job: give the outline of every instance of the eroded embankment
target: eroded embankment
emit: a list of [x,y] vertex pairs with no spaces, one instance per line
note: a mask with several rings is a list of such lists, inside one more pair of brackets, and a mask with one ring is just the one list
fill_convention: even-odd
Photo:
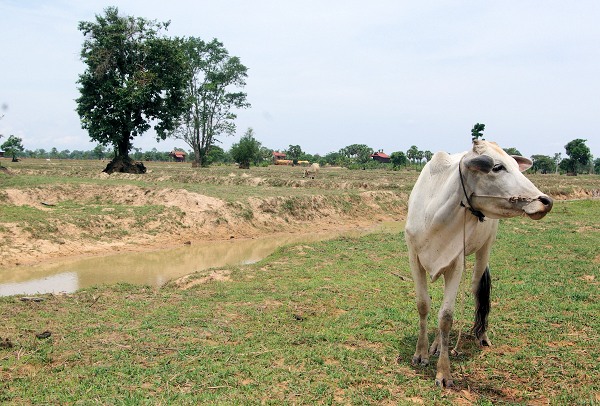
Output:
[[196,240],[210,240],[253,237],[267,234],[320,231],[349,227],[363,226],[385,220],[400,220],[404,218],[407,198],[405,194],[388,191],[369,191],[335,195],[309,195],[262,197],[249,197],[234,201],[228,201],[180,189],[161,188],[155,189],[130,185],[114,186],[82,185],[57,185],[20,189],[6,189],[0,193],[0,201],[5,209],[18,211],[17,221],[3,222],[0,228],[0,268],[51,260],[58,257],[105,254],[116,251],[141,251],[174,246]]

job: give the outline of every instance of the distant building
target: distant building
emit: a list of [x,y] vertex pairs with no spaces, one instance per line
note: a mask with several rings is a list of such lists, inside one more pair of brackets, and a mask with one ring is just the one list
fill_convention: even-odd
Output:
[[183,151],[174,150],[176,151],[172,151],[169,155],[171,157],[177,162],[184,162],[187,154]]
[[287,155],[284,153],[276,151],[273,151],[272,154],[273,162],[275,163],[280,160],[285,160]]
[[376,161],[383,163],[387,163],[391,162],[390,156],[389,156],[386,154],[381,150],[379,150],[379,151],[370,155],[371,158]]

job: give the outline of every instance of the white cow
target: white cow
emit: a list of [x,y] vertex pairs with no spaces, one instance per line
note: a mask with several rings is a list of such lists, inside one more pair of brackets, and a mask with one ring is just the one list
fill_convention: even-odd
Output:
[[312,179],[314,179],[318,173],[320,168],[319,164],[317,163],[313,163],[310,167],[304,170],[304,174],[303,176],[304,178],[309,177]]
[[[410,195],[405,233],[411,270],[415,285],[420,330],[412,364],[428,365],[429,355],[439,354],[435,384],[448,387],[453,385],[449,359],[449,334],[453,321],[453,313],[463,269],[464,257],[475,253],[475,262],[472,279],[472,290],[475,297],[476,314],[473,331],[480,345],[492,345],[486,334],[487,318],[490,308],[490,296],[491,282],[488,263],[491,248],[496,236],[498,219],[526,215],[535,220],[540,219],[552,209],[553,200],[542,193],[521,173],[533,164],[529,159],[517,156],[510,156],[495,143],[475,140],[471,151],[453,155],[442,152],[436,153],[421,173]],[[438,331],[434,342],[428,350],[427,319],[431,304],[427,289],[427,275],[434,281],[443,275],[445,281],[443,302],[438,315]]]

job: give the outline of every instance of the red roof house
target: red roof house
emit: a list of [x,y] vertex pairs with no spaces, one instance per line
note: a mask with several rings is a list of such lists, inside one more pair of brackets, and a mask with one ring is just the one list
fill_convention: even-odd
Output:
[[187,154],[185,152],[176,150],[174,151],[173,151],[168,155],[170,156],[177,162],[184,162]]
[[272,154],[273,162],[275,162],[279,160],[285,160],[286,158],[286,154],[278,151],[273,151]]
[[383,163],[388,163],[391,161],[390,157],[381,150],[379,151],[374,153],[370,155],[371,158],[376,161]]

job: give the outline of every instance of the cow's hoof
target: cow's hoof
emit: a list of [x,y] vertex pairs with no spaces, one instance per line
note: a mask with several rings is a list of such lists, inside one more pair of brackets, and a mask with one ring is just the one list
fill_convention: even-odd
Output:
[[439,343],[439,337],[436,337],[436,338],[431,345],[429,349],[429,355],[432,356],[439,356],[440,352]]
[[439,348],[438,348],[436,344],[435,348],[433,345],[429,350],[429,355],[432,356],[439,356],[440,354]]
[[429,364],[429,360],[426,358],[424,358],[419,355],[415,355],[412,359],[412,365],[417,366],[426,366]]
[[436,385],[443,388],[450,388],[454,386],[453,380],[452,380],[451,376],[447,376],[438,373],[435,381]]
[[480,346],[485,347],[491,347],[492,345],[491,341],[487,336],[485,333],[477,339]]

